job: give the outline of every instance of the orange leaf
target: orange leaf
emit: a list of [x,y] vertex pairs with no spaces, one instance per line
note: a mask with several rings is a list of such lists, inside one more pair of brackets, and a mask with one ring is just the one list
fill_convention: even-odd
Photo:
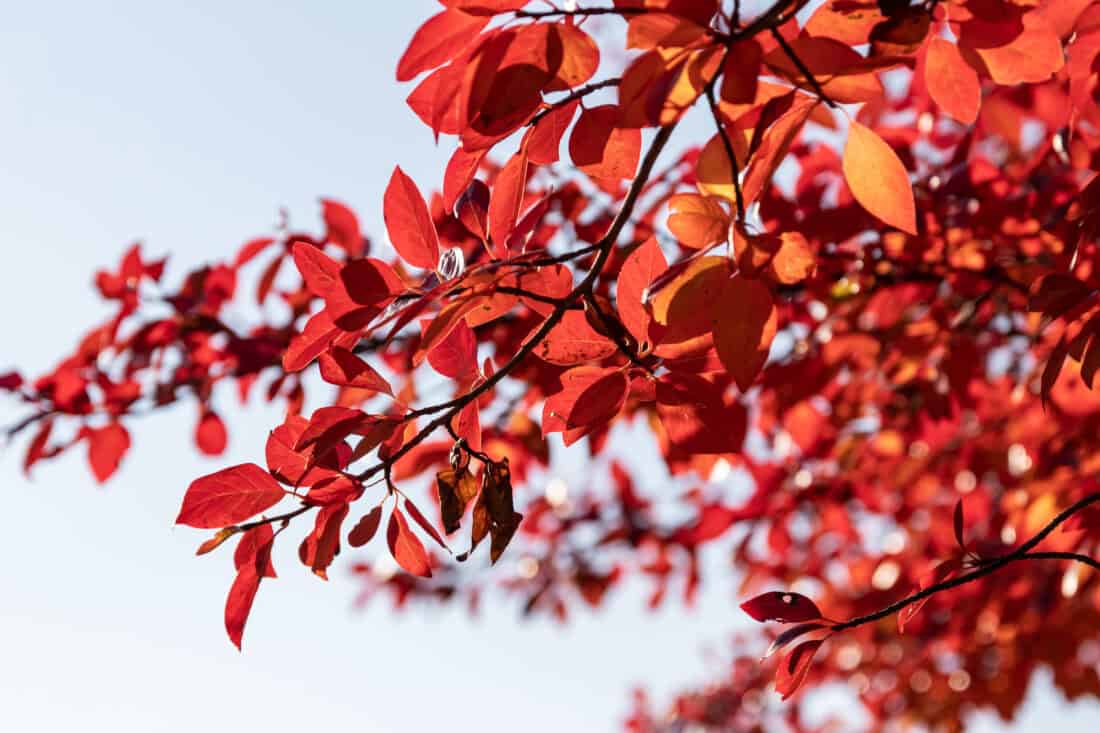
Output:
[[990,78],[998,84],[1009,86],[1044,82],[1063,67],[1064,53],[1059,36],[1036,14],[1030,13],[1023,16],[1024,30],[1007,43],[990,46],[990,41],[984,37],[983,21],[964,23],[960,28],[959,43],[965,52],[980,65],[984,64]]
[[755,201],[769,183],[806,121],[817,106],[817,101],[803,95],[794,95],[788,108],[775,120],[759,138],[760,142],[753,153],[746,171],[742,189],[746,206]]
[[870,213],[887,224],[910,234],[916,235],[916,216],[914,198],[907,171],[895,152],[879,135],[854,119],[850,124],[848,140],[843,153],[842,168],[847,183],[857,201]]
[[[733,169],[724,142],[719,134],[714,134],[704,146],[696,162],[696,172],[697,186],[703,193],[719,197],[732,202],[736,200],[736,191],[733,181]],[[743,130],[727,127],[727,131],[740,170],[744,163],[748,153],[748,143]]]
[[691,261],[675,276],[669,271],[670,280],[654,292],[652,288],[649,301],[654,320],[668,328],[662,335],[662,342],[679,343],[700,336],[712,329],[715,313],[715,304],[725,286],[730,274],[730,265],[728,259],[722,256],[704,256]]
[[943,110],[960,122],[973,125],[977,117],[981,102],[981,88],[977,73],[964,59],[955,45],[943,38],[932,38],[929,43],[924,67],[925,79],[930,95]]
[[670,211],[668,226],[671,231],[684,246],[694,249],[702,249],[727,239],[730,218],[726,211],[715,199],[694,194],[678,194],[670,198],[668,203]]

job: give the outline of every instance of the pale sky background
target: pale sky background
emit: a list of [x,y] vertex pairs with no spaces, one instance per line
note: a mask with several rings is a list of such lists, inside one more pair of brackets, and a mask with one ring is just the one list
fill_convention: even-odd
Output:
[[[542,619],[522,623],[513,604],[491,604],[473,621],[460,609],[394,614],[380,601],[361,613],[350,608],[356,586],[346,576],[348,552],[325,585],[296,562],[296,539],[276,551],[279,580],[262,584],[240,655],[225,638],[221,611],[233,567],[227,550],[197,560],[192,554],[203,534],[172,525],[184,488],[192,478],[232,463],[261,459],[266,432],[281,416],[254,403],[244,412],[220,395],[232,436],[229,454],[214,460],[199,459],[191,441],[193,405],[129,423],[136,442],[118,475],[102,489],[93,484],[81,449],[39,466],[31,482],[19,470],[25,438],[0,454],[0,549],[0,720],[9,731],[45,731],[346,730],[380,731],[617,730],[632,686],[643,682],[663,702],[672,691],[716,676],[730,630],[743,624],[730,579],[713,577],[694,612],[672,603],[655,616],[642,610],[641,589],[618,594],[599,612],[579,608],[567,628]],[[317,196],[339,197],[361,212],[368,233],[381,235],[381,190],[398,161],[425,189],[437,184],[451,145],[439,147],[402,101],[411,87],[393,82],[394,65],[415,27],[439,7],[432,1],[362,2],[38,2],[7,6],[0,34],[0,222],[0,371],[16,366],[31,374],[43,373],[107,312],[90,284],[95,268],[114,264],[128,243],[142,238],[149,253],[172,253],[168,277],[232,252],[246,239],[269,228],[279,206],[287,205],[299,226],[316,228]],[[1066,706],[1043,680],[1015,731],[1057,722],[1063,732],[1096,730],[1100,717],[1097,704]],[[0,399],[0,426],[25,414]],[[977,731],[1003,729],[985,717]]]

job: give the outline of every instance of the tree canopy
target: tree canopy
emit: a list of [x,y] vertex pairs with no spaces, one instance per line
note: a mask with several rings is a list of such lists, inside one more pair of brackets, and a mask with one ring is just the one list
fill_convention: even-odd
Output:
[[[317,232],[280,227],[181,277],[135,244],[94,282],[115,309],[45,375],[0,374],[0,386],[28,412],[8,433],[25,437],[25,471],[70,450],[85,451],[93,478],[104,483],[118,470],[146,413],[183,401],[195,405],[194,445],[202,454],[221,455],[229,437],[220,413],[258,399],[285,405],[286,420],[272,427],[263,457],[197,478],[182,492],[178,523],[194,527],[200,556],[231,542],[236,575],[225,603],[225,630],[239,648],[258,587],[276,577],[272,545],[297,542],[301,563],[323,580],[343,550],[365,595],[388,595],[396,608],[481,602],[489,584],[519,599],[524,613],[567,617],[633,581],[649,586],[649,606],[691,602],[705,579],[700,554],[720,546],[740,581],[741,609],[759,623],[719,680],[666,702],[636,697],[626,728],[639,733],[669,730],[811,731],[800,689],[841,681],[860,700],[870,731],[903,724],[961,731],[968,709],[989,708],[1010,720],[1040,665],[1069,698],[1100,695],[1100,430],[1100,272],[1100,5],[1086,0],[779,0],[768,5],[728,0],[447,0],[415,33],[395,70],[426,137],[455,150],[437,180],[417,182],[395,166],[382,202],[387,240],[370,240],[349,205],[325,198]],[[660,475],[606,455],[608,446],[642,435],[667,470]],[[550,457],[568,451],[592,464],[583,487],[548,479]],[[507,553],[518,559],[509,575],[484,570]],[[677,125],[688,113],[706,124],[702,138]],[[854,729],[840,709],[828,725]]]

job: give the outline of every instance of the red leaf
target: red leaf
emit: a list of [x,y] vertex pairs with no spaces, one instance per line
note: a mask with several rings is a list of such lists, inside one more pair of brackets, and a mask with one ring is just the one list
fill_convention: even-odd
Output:
[[392,395],[392,387],[373,367],[350,351],[338,346],[333,346],[327,351],[321,354],[319,361],[320,372],[322,379],[331,384],[386,393]]
[[455,204],[455,215],[468,231],[483,241],[488,240],[488,221],[491,193],[487,185],[481,181],[474,179],[458,199]]
[[350,262],[341,268],[339,275],[339,286],[325,294],[326,307],[335,325],[343,330],[351,332],[364,327],[383,311],[396,295],[406,289],[389,264],[374,258],[362,258]]
[[19,390],[23,383],[23,379],[19,373],[12,371],[0,375],[0,389],[11,391]]
[[379,504],[361,518],[348,535],[348,541],[350,546],[358,548],[368,543],[376,533],[381,521],[382,506]]
[[560,147],[562,138],[571,123],[579,105],[579,100],[574,100],[546,113],[531,127],[524,138],[523,147],[527,152],[531,163],[547,165],[557,162],[560,157]]
[[721,388],[696,374],[672,372],[657,379],[656,392],[657,413],[673,447],[686,454],[721,454],[741,451],[747,428],[747,412],[739,402],[726,403]]
[[297,372],[302,370],[328,348],[330,344],[343,333],[333,322],[327,310],[322,310],[310,317],[302,331],[293,338],[284,353],[282,361],[284,369],[288,372]]
[[445,212],[450,213],[454,210],[459,197],[465,192],[470,185],[487,150],[466,151],[458,146],[450,158],[445,171],[443,186],[443,208]]
[[[258,546],[249,561],[239,566],[237,575],[230,589],[225,606],[224,619],[227,634],[234,645],[240,650],[245,625],[249,616],[260,581],[270,565],[270,557],[273,541],[269,539],[263,544]],[[240,543],[245,544],[247,533]]]
[[219,415],[211,410],[204,410],[201,415],[196,427],[195,436],[195,441],[198,448],[204,454],[214,456],[222,454],[226,449],[228,437],[225,425]]
[[27,449],[23,462],[23,470],[25,474],[29,476],[31,467],[46,455],[46,446],[52,430],[53,423],[52,419],[47,418],[41,421],[39,428],[29,443]]
[[764,658],[767,658],[790,643],[795,639],[809,633],[827,628],[825,624],[813,622],[800,624],[787,628],[775,638],[764,655]]
[[522,149],[511,157],[501,170],[494,183],[488,209],[489,236],[498,255],[502,256],[506,255],[505,246],[509,235],[515,226],[522,204],[528,171],[528,160],[526,152]]
[[750,38],[733,45],[725,60],[720,93],[722,100],[731,104],[750,104],[756,98],[760,66],[763,54],[760,44],[756,39]]
[[760,281],[737,276],[727,281],[721,291],[717,302],[713,307],[716,314],[714,326],[714,344],[720,360],[727,370],[735,379],[742,393],[748,390],[766,361],[771,343],[777,331],[777,312],[769,289]]
[[963,535],[964,529],[964,523],[963,502],[960,498],[955,507],[953,517],[953,527],[956,540],[959,547],[965,550],[965,544]]
[[369,418],[364,412],[358,409],[335,406],[318,408],[310,418],[308,425],[299,437],[294,447],[295,452],[301,452],[313,445],[315,457],[322,457],[347,437],[360,429]]
[[822,644],[823,640],[811,640],[798,645],[786,656],[781,660],[776,677],[776,689],[782,696],[783,701],[790,698],[804,681],[808,673],[814,654]]
[[472,15],[487,16],[520,9],[527,4],[529,0],[443,0],[443,4],[448,7],[461,10]]
[[219,528],[239,523],[274,506],[283,498],[285,492],[268,472],[252,462],[224,469],[200,478],[191,483],[185,495],[176,523],[199,528]]
[[[322,456],[317,456],[314,445],[297,452],[295,448],[301,436],[309,425],[309,421],[299,415],[289,416],[285,423],[277,427],[270,433],[265,448],[265,457],[271,474],[283,482],[295,486],[311,486],[322,481],[340,476],[336,469],[350,458],[350,449],[338,445],[337,450]],[[340,457],[341,450],[346,450],[346,454]]]
[[314,530],[304,539],[299,548],[299,555],[302,562],[321,578],[327,580],[327,569],[340,550],[340,528],[349,511],[348,504],[341,502],[324,506],[317,514]]
[[[779,166],[816,106],[816,101],[797,94],[790,101],[790,106],[760,136],[746,171],[742,188],[745,205],[757,200],[770,182]],[[760,133],[761,122],[753,136]]]
[[238,252],[234,261],[234,267],[240,268],[259,254],[277,240],[271,237],[261,237],[249,241],[244,244]]
[[696,521],[690,525],[679,530],[674,537],[676,541],[688,547],[693,547],[715,539],[724,534],[740,517],[738,511],[717,503],[702,507]]
[[426,552],[421,542],[410,529],[404,516],[396,506],[391,515],[387,530],[387,541],[391,554],[400,566],[409,573],[421,577],[431,577],[430,563]]
[[457,55],[476,37],[489,21],[489,17],[479,17],[451,9],[447,9],[433,16],[418,28],[401,58],[398,64],[396,75],[397,81],[408,81],[425,71],[429,70],[449,61]]
[[357,217],[347,206],[337,201],[329,199],[321,199],[322,209],[322,215],[327,229],[326,240],[344,249],[350,257],[358,257],[362,255],[364,248],[364,242]]
[[461,409],[453,421],[455,431],[459,438],[465,439],[468,446],[475,451],[480,451],[482,447],[482,434],[480,422],[480,411],[477,400],[473,400]]
[[129,433],[121,423],[113,422],[101,428],[87,428],[88,450],[88,460],[97,482],[103,483],[116,471],[123,457],[131,444]]
[[786,623],[811,621],[823,618],[821,613],[812,600],[800,594],[777,591],[773,591],[759,595],[741,604],[741,608],[758,622],[775,621]]
[[386,228],[393,246],[404,260],[413,266],[434,271],[439,259],[439,245],[436,230],[426,204],[415,183],[400,168],[396,166],[384,194],[383,214]]
[[458,320],[447,335],[427,353],[427,358],[432,367],[442,375],[458,380],[468,380],[478,372],[477,353],[477,340],[473,331],[464,320]]
[[[263,557],[264,548],[270,545],[274,538],[274,533],[271,523],[264,523],[250,529],[243,533],[234,554],[234,565],[238,571],[247,564],[252,563],[261,573],[262,577],[277,577],[269,552]],[[263,566],[256,565],[257,560],[265,560]]]
[[624,404],[629,388],[628,379],[621,369],[580,366],[569,370],[561,375],[562,390],[549,396],[544,403],[542,429],[544,436],[554,432],[563,432],[566,446],[570,445],[585,435],[604,425],[616,416]]
[[569,149],[571,158],[581,171],[592,177],[602,179],[628,179],[634,177],[640,159],[641,133],[640,129],[625,129],[617,127],[619,120],[619,108],[615,105],[604,105],[583,110],[570,136]]
[[875,132],[853,119],[850,125],[848,139],[843,153],[842,168],[845,179],[856,200],[870,213],[887,224],[910,234],[916,235],[916,212],[913,194],[908,174],[903,164],[891,147]]
[[444,540],[438,531],[432,524],[420,511],[412,502],[406,499],[404,503],[405,508],[416,523],[426,532],[427,532],[438,545],[445,550],[450,551]]
[[[962,557],[955,557],[938,564],[921,579],[920,587],[922,590],[930,586],[947,580],[956,574],[962,567]],[[914,616],[921,610],[932,596],[928,596],[917,601],[902,609],[898,615],[898,628],[900,633],[904,633],[905,627]]]
[[583,312],[570,309],[535,350],[536,354],[545,361],[558,365],[569,366],[603,358],[615,352],[616,348],[614,342],[598,333],[590,326]]
[[292,249],[293,258],[306,286],[314,296],[324,298],[342,289],[340,278],[341,265],[323,252],[320,248],[305,242],[296,242]]
[[649,333],[652,319],[644,304],[644,299],[650,284],[668,268],[667,261],[656,239],[651,237],[631,253],[624,262],[620,271],[617,294],[617,305],[623,324],[635,338],[640,345],[651,341]]

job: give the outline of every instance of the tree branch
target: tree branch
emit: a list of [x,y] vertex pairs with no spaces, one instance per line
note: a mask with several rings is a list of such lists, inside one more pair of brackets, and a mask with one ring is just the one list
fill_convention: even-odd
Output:
[[1091,504],[1100,501],[1100,493],[1093,493],[1076,502],[1060,513],[1030,539],[1008,554],[991,560],[987,563],[968,573],[934,584],[900,600],[878,611],[833,625],[830,629],[835,632],[853,628],[882,619],[894,614],[908,606],[942,592],[974,581],[989,575],[1016,561],[1024,559],[1072,559],[1083,562],[1082,557],[1071,553],[1032,553],[1030,552],[1056,528],[1077,512]]
[[599,254],[583,281],[559,302],[539,327],[506,363],[479,385],[465,394],[443,403],[411,411],[404,416],[406,420],[425,415],[442,412],[386,459],[359,474],[355,477],[362,481],[387,469],[407,454],[439,428],[448,426],[452,418],[466,406],[490,390],[532,353],[564,316],[571,304],[590,293],[608,259],[618,237],[630,217],[641,191],[645,185],[662,150],[671,136],[675,122],[658,130],[630,187],[619,211],[608,230],[596,245]]

